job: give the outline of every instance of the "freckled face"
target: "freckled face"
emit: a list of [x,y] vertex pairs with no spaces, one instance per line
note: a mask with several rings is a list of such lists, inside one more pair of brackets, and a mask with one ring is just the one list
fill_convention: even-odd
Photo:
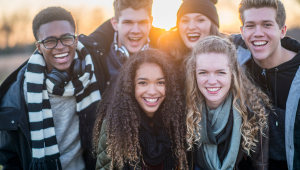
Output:
[[149,117],[152,117],[159,107],[163,101],[165,97],[165,80],[164,75],[160,66],[154,63],[144,63],[140,65],[139,69],[137,69],[136,74],[134,79],[135,83],[135,97],[140,106],[145,112]]
[[211,109],[215,109],[223,102],[227,95],[229,91],[231,84],[231,72],[229,66],[228,56],[226,54],[216,53],[205,53],[197,55],[196,66],[196,77],[199,90],[204,95],[207,106]]

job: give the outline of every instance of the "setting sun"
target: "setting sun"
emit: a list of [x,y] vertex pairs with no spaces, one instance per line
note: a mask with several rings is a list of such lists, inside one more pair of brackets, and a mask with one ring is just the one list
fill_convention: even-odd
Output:
[[177,11],[179,8],[182,2],[182,0],[154,0],[153,5],[152,13],[153,17],[153,26],[166,29],[167,30],[168,30],[173,27],[176,26],[176,17]]

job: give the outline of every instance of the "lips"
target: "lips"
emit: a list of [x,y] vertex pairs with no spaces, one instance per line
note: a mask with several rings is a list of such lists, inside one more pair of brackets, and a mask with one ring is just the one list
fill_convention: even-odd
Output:
[[216,94],[220,91],[221,87],[212,87],[208,88],[208,86],[206,89],[209,94]]
[[268,41],[252,41],[253,46],[258,47],[262,47],[266,45],[267,43],[268,45]]
[[67,61],[69,57],[69,53],[62,53],[60,54],[55,54],[54,56],[55,60],[59,63],[63,63]]
[[160,98],[158,97],[156,98],[143,98],[143,99],[148,106],[156,106],[158,103]]
[[143,37],[128,37],[129,40],[133,46],[134,46],[138,45],[140,41],[142,38]]
[[200,37],[200,34],[198,33],[188,33],[187,36],[188,40],[192,42],[198,41]]

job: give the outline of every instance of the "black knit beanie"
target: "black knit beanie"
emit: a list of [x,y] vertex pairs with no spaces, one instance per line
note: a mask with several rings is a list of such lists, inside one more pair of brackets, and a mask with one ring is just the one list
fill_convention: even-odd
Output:
[[217,11],[215,5],[218,1],[219,0],[184,0],[179,9],[177,13],[177,27],[179,22],[179,21],[182,16],[188,13],[200,13],[204,15],[210,19],[218,28],[219,26],[219,19]]

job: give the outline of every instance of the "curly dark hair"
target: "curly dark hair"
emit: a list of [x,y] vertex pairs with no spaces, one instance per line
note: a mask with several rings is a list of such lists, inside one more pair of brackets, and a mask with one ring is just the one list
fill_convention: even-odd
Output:
[[54,21],[58,21],[63,20],[68,21],[73,28],[74,28],[74,32],[76,32],[76,26],[75,21],[71,13],[66,10],[66,9],[56,6],[52,7],[49,7],[40,11],[35,17],[33,20],[32,27],[33,33],[36,40],[38,40],[38,35],[40,26],[47,23]]
[[141,155],[141,147],[139,141],[139,130],[141,119],[139,105],[135,98],[135,85],[134,80],[137,69],[144,63],[154,63],[160,66],[165,77],[166,89],[166,97],[160,107],[164,124],[172,142],[172,147],[173,153],[176,157],[178,168],[183,169],[187,168],[185,141],[186,129],[184,125],[184,119],[185,115],[184,106],[184,100],[182,91],[179,87],[179,85],[175,71],[170,63],[166,59],[165,54],[155,49],[150,49],[138,52],[134,55],[124,64],[114,85],[106,91],[102,100],[99,104],[96,121],[95,124],[93,138],[94,149],[97,149],[99,141],[99,136],[103,120],[105,120],[107,131],[107,155],[113,160],[110,168],[115,165],[120,169],[126,161],[135,162],[144,161],[140,159],[139,155]]

